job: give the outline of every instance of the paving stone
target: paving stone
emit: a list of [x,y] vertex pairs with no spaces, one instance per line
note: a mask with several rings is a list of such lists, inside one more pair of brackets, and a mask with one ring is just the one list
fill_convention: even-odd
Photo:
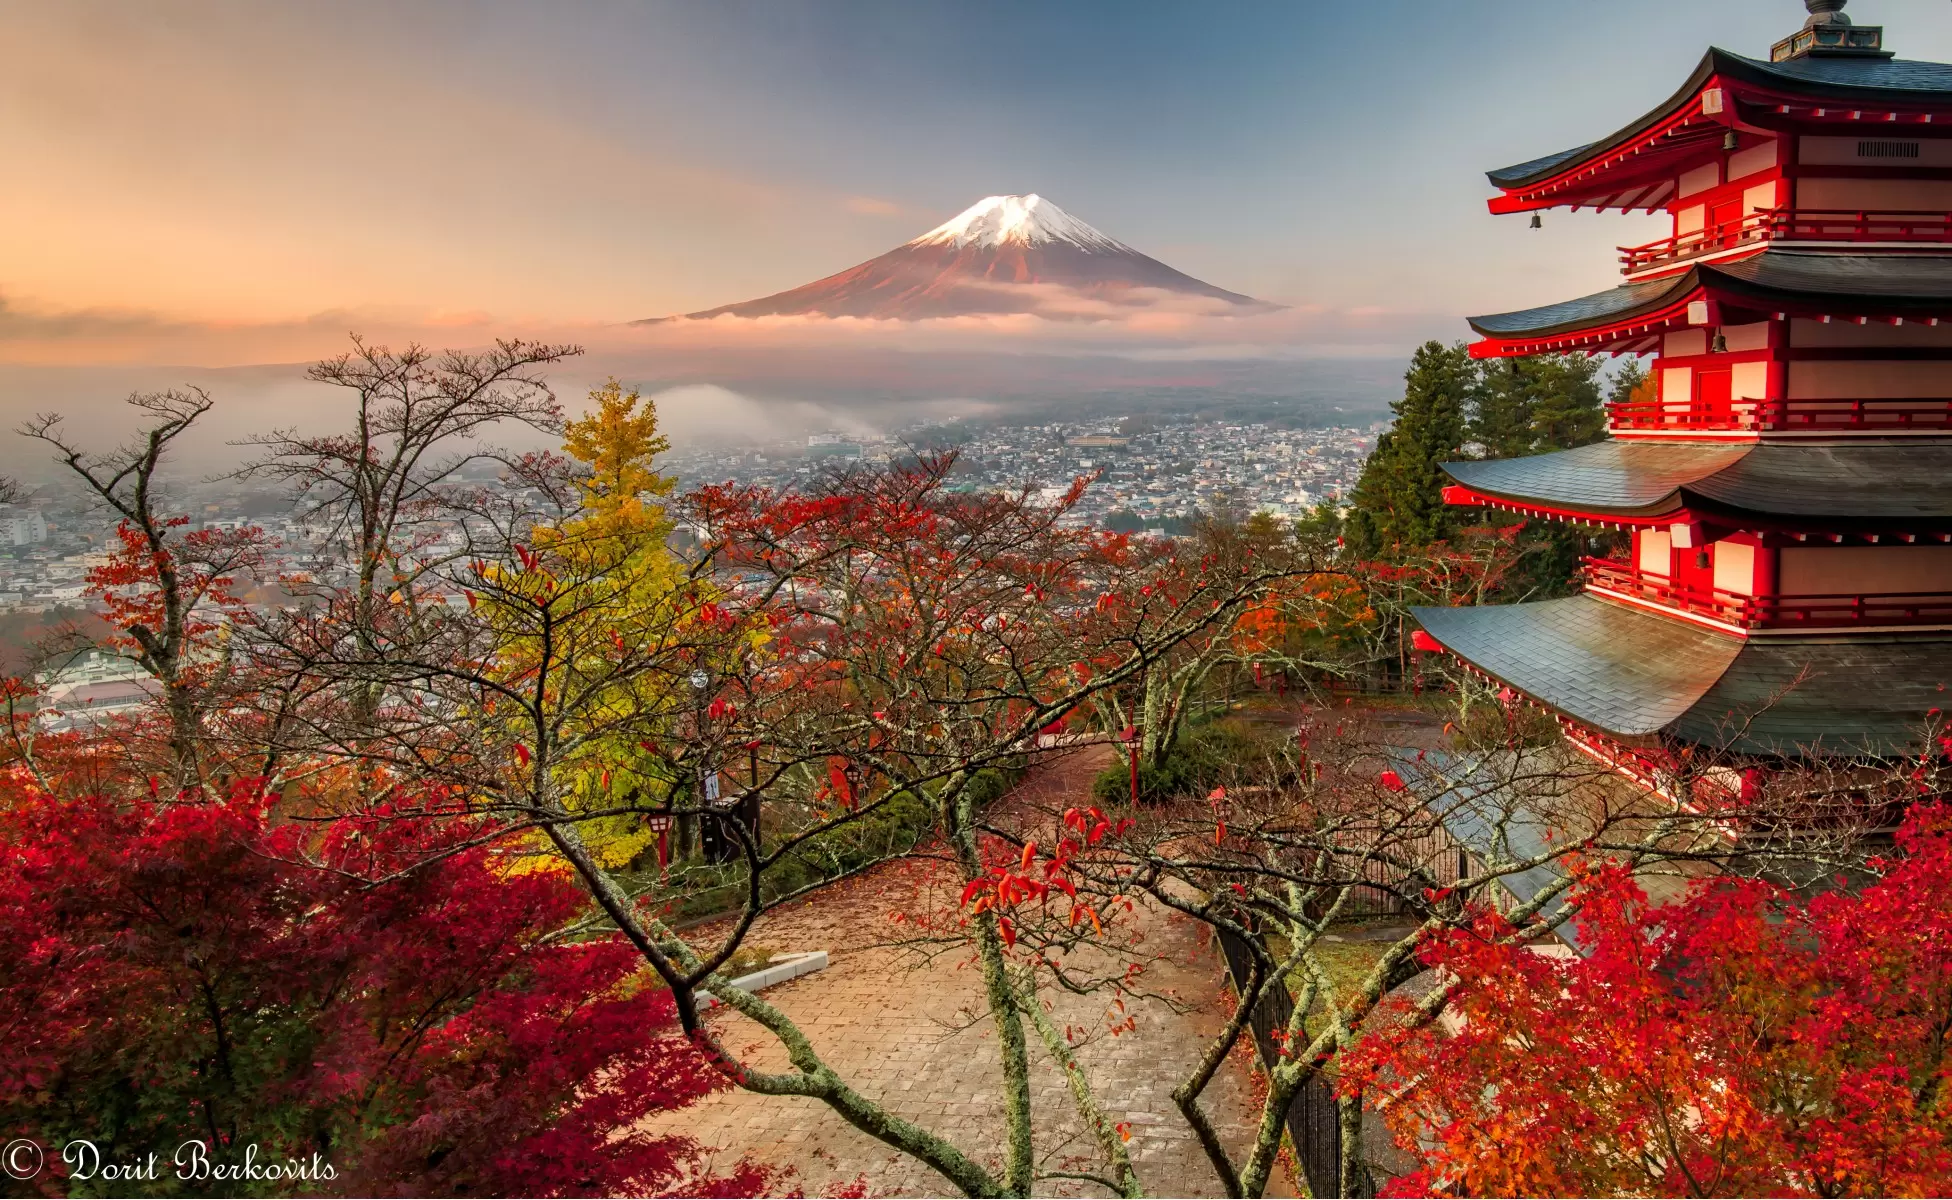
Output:
[[[888,886],[870,877],[763,918],[748,940],[781,952],[828,950],[829,968],[773,986],[766,998],[798,1021],[827,1062],[857,1090],[954,1142],[979,1162],[1000,1171],[1004,1133],[996,1043],[987,1016],[971,1019],[981,1009],[981,974],[961,953],[925,958],[903,947],[874,943],[890,934]],[[1147,986],[1188,1006],[1184,1013],[1157,999],[1127,1000],[1135,1031],[1088,1042],[1075,1051],[1104,1105],[1132,1126],[1130,1148],[1148,1194],[1191,1197],[1223,1194],[1201,1148],[1168,1098],[1226,1012],[1218,957],[1185,919],[1143,906],[1133,918],[1155,960],[1144,972]],[[767,1097],[732,1089],[652,1123],[658,1129],[681,1129],[717,1148],[721,1162],[746,1157],[797,1171],[796,1183],[811,1195],[862,1176],[875,1196],[944,1195],[948,1182],[928,1168],[851,1127],[822,1103],[802,1097]],[[1031,1035],[1032,1100],[1044,1170],[1098,1171],[1097,1149],[1078,1118],[1062,1075]],[[1224,1139],[1244,1146],[1258,1119],[1248,1069],[1232,1058],[1206,1090],[1205,1105]],[[1024,781],[1047,802],[1054,793],[1084,797],[1107,752],[1096,747],[1065,754]],[[720,1008],[710,1018],[730,1047],[754,1047],[754,1066],[779,1071],[790,1065],[768,1035],[736,1014]],[[1056,1025],[1103,1029],[1110,997],[1050,993]],[[1080,1180],[1041,1180],[1038,1195],[1096,1197],[1103,1190]]]

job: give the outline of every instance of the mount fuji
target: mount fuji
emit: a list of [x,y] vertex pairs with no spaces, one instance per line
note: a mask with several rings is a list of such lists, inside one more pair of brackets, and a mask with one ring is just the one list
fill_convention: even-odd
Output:
[[690,314],[686,318],[787,316],[850,317],[907,320],[961,316],[1028,313],[1063,319],[1111,319],[1167,303],[1224,315],[1271,310],[1279,307],[1193,278],[1104,234],[1038,195],[990,196],[936,228],[872,260],[789,291]]

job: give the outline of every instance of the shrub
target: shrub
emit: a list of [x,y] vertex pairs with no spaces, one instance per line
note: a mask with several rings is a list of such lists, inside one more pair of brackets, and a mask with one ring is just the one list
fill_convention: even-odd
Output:
[[[1140,802],[1160,802],[1187,795],[1203,795],[1214,787],[1229,785],[1269,750],[1264,739],[1242,722],[1222,720],[1198,726],[1181,735],[1159,764],[1140,763],[1138,789]],[[1132,790],[1130,762],[1119,762],[1100,773],[1093,783],[1093,797],[1100,805],[1129,802]]]

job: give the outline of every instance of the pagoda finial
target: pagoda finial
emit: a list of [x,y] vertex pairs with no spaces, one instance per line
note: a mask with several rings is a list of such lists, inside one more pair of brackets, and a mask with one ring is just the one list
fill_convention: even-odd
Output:
[[1837,56],[1889,58],[1891,54],[1882,49],[1882,26],[1855,26],[1842,11],[1847,0],[1803,0],[1809,15],[1801,30],[1772,47],[1771,60],[1778,62],[1794,59]]
[[1805,28],[1820,25],[1850,25],[1850,18],[1842,13],[1847,0],[1805,0],[1806,9],[1810,15],[1805,23]]

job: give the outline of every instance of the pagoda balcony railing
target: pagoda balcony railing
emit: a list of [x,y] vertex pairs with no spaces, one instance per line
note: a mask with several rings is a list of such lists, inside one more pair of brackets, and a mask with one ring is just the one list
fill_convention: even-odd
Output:
[[1722,623],[1756,629],[1837,628],[1857,625],[1896,626],[1952,624],[1952,592],[1775,595],[1751,596],[1718,588],[1689,585],[1620,561],[1588,557],[1585,574],[1588,585],[1652,602],[1667,608],[1709,617]]
[[1625,273],[1629,275],[1707,255],[1774,241],[1803,241],[1929,245],[1952,243],[1952,211],[1778,209],[1753,211],[1735,219],[1639,246],[1618,248]]
[[1911,398],[1903,399],[1746,399],[1714,405],[1658,400],[1621,402],[1608,405],[1613,429],[1619,430],[1721,430],[1845,432],[1866,430],[1879,432],[1952,428],[1952,398]]

